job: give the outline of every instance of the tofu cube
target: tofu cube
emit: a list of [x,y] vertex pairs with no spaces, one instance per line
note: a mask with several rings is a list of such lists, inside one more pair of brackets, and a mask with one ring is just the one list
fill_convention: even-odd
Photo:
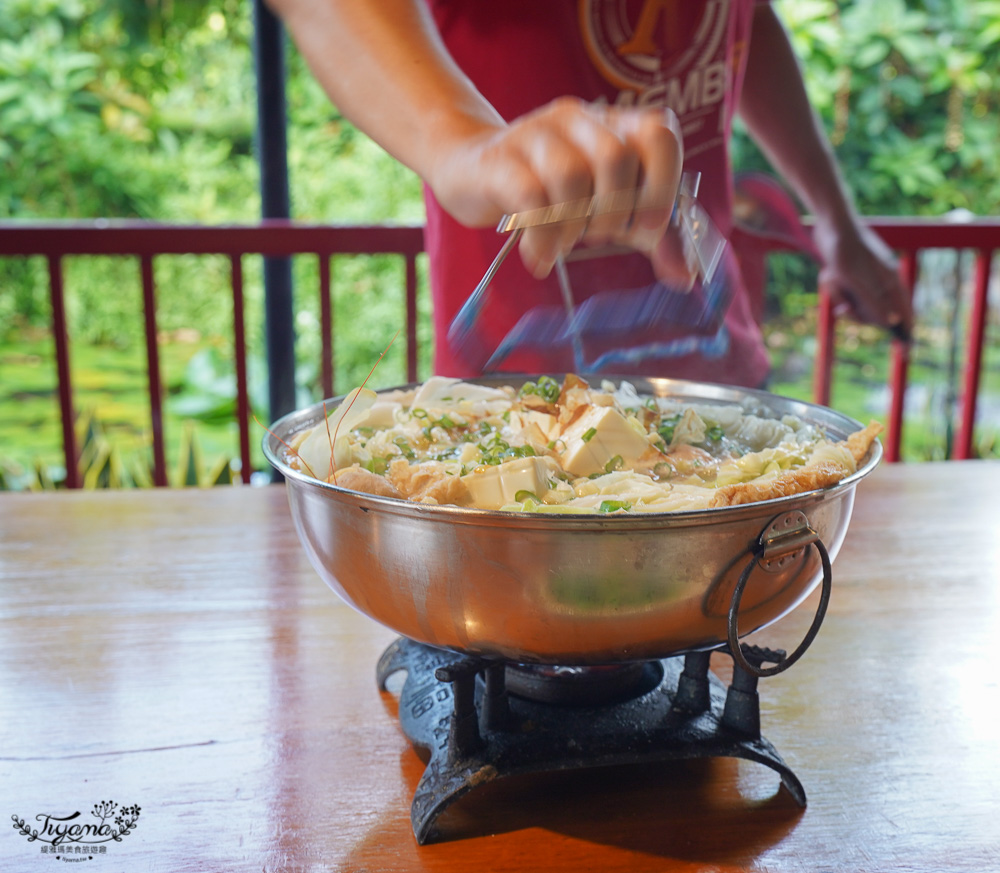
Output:
[[476,506],[489,509],[498,509],[507,504],[513,503],[518,492],[529,491],[541,499],[549,489],[550,478],[559,468],[552,459],[542,456],[534,456],[514,459],[495,466],[481,466],[462,477],[472,496],[473,502]]
[[556,416],[543,412],[533,410],[521,411],[513,410],[510,415],[510,427],[516,433],[527,429],[531,430],[534,425],[543,435],[546,441],[550,440],[555,436],[558,429],[558,421]]
[[561,465],[574,476],[581,477],[604,472],[608,462],[617,456],[621,456],[624,468],[631,467],[646,450],[649,444],[644,436],[631,427],[626,418],[613,407],[591,407],[567,428],[560,438],[565,448],[560,454]]

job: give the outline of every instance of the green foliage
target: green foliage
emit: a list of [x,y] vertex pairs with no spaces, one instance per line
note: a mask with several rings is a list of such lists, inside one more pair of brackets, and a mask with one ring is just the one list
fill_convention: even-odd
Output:
[[[257,173],[253,151],[255,81],[251,51],[251,4],[233,0],[8,0],[0,8],[0,215],[23,217],[139,217],[188,222],[245,221],[258,213]],[[1000,203],[1000,152],[994,147],[1000,132],[1000,0],[966,3],[954,0],[864,2],[839,0],[777,0],[806,70],[810,96],[824,119],[862,211],[868,214],[939,214],[960,206],[987,215]],[[289,159],[294,213],[299,219],[343,223],[421,221],[420,182],[346,122],[330,104],[298,53],[288,50]],[[79,342],[136,342],[139,321],[121,315],[133,304],[133,265],[115,265],[92,263],[69,278],[69,288],[76,299],[73,332]],[[222,265],[158,265],[164,330],[196,325],[208,336],[227,336],[229,315]],[[0,263],[0,325],[44,325],[48,318],[44,264]],[[738,136],[735,151],[739,167],[760,167],[764,162],[744,136]],[[389,268],[374,281],[373,294],[386,292],[394,281]],[[308,308],[308,290],[296,302]],[[804,285],[809,275],[790,277]]]
[[[185,223],[247,222],[259,214],[258,174],[253,149],[256,85],[250,48],[250,4],[232,0],[149,2],[83,0],[12,1],[0,6],[0,217],[50,218],[134,217]],[[295,216],[303,220],[339,223],[422,222],[423,211],[419,180],[339,117],[295,51],[289,51],[289,166]],[[79,342],[125,345],[140,341],[138,266],[133,259],[87,259],[78,267],[71,262],[67,277],[72,335]],[[208,337],[226,338],[232,333],[226,259],[169,257],[156,259],[160,328],[169,331],[193,326]],[[47,278],[44,262],[0,261],[0,330],[48,324]],[[360,283],[375,298],[391,292],[399,273],[380,261]],[[296,276],[296,306],[305,312],[315,305],[315,279]],[[247,266],[247,292],[251,307],[262,298],[259,270]],[[259,322],[250,326],[252,347],[261,343]],[[392,336],[390,331],[374,339],[380,351]]]
[[[3,132],[0,149],[4,180],[0,208],[5,216],[70,216],[99,213],[142,215],[155,199],[151,177],[128,171],[137,167],[133,145],[142,141],[145,128],[141,120],[148,111],[148,100],[120,85],[120,76],[111,74],[102,52],[113,38],[106,28],[92,19],[86,0],[50,0],[40,4],[15,0],[0,7],[0,128]],[[116,109],[117,121],[110,123]]]
[[[189,223],[250,222],[260,213],[254,150],[255,82],[251,48],[251,4],[238,0],[4,0],[0,4],[0,218],[63,218],[130,217]],[[807,71],[807,83],[863,214],[941,214],[956,208],[995,215],[1000,196],[1000,0],[774,0]],[[288,50],[289,165],[294,217],[302,220],[338,223],[419,223],[424,215],[419,180],[346,122],[328,101],[296,51]],[[155,259],[162,355],[176,358],[167,369],[168,411],[198,420],[200,441],[233,405],[234,387],[228,259],[168,256]],[[124,387],[120,377],[142,366],[141,292],[137,262],[131,258],[80,258],[66,263],[66,286],[78,395],[102,381],[100,416],[110,430],[140,433],[145,414],[140,388]],[[400,259],[339,256],[333,259],[336,392],[360,383],[405,320]],[[0,345],[18,349],[50,320],[44,259],[0,259]],[[1,356],[0,403],[16,405],[28,445],[58,459],[58,430],[51,417],[53,385],[36,383],[34,365],[7,365]],[[814,300],[815,268],[798,258],[772,260],[773,313],[793,355],[803,356]],[[316,261],[305,257],[293,259],[301,398],[318,397],[319,326]],[[251,392],[255,409],[263,409],[261,259],[248,257],[244,262]],[[405,381],[405,341],[397,337],[372,379],[376,387]],[[419,324],[421,374],[429,373],[431,341],[424,263]],[[764,169],[764,160],[741,132],[733,145],[737,167]],[[867,363],[844,368],[862,379],[884,349],[872,345]],[[11,446],[12,434],[0,414],[0,433]],[[183,355],[170,337],[187,335]],[[941,369],[927,368],[927,379],[944,379]],[[771,349],[781,366],[785,348]],[[846,404],[854,389],[838,388]],[[18,388],[3,390],[12,373]]]
[[[77,444],[80,448],[78,475],[83,488],[91,490],[153,487],[154,480],[149,451],[125,452],[117,442],[108,436],[106,428],[93,409],[83,412],[75,424]],[[211,466],[205,467],[193,427],[189,424],[183,428],[176,470],[168,479],[174,487],[205,487],[235,483],[232,459],[222,456]],[[65,486],[66,468],[49,467],[37,457],[32,468],[24,468],[8,458],[0,458],[0,490],[27,491],[54,490]]]
[[824,120],[841,165],[863,213],[891,215],[939,215],[959,207],[983,215],[996,214],[1000,199],[1000,153],[995,146],[1000,132],[1000,2],[993,0],[971,3],[960,0],[881,0],[877,3],[824,0],[777,0],[776,5],[806,70],[810,99]]

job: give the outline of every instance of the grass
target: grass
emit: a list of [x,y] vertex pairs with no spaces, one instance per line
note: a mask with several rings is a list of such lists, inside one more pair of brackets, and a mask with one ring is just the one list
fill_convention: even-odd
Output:
[[[0,346],[0,462],[11,469],[32,470],[39,464],[59,472],[63,464],[54,346],[52,338],[34,333],[7,341]],[[71,349],[72,379],[75,409],[91,411],[103,427],[107,436],[124,454],[151,457],[151,429],[144,347],[73,345]],[[183,374],[193,355],[213,344],[200,338],[197,342],[164,342],[159,345],[165,397],[164,426],[168,465],[171,470],[178,464],[186,419],[171,413],[170,395],[177,393],[183,384]],[[194,423],[195,437],[205,462],[210,465],[223,456],[238,457],[238,430],[234,421],[219,423]]]
[[[157,295],[160,332],[159,353],[164,402],[164,433],[168,471],[176,470],[191,430],[204,468],[211,469],[224,457],[239,458],[239,435],[235,415],[235,389],[228,280],[215,257],[163,256],[157,259]],[[75,410],[93,415],[122,455],[151,463],[152,443],[144,342],[128,338],[142,335],[137,269],[126,258],[94,258],[103,272],[98,276],[69,274],[67,299],[71,337],[92,336],[92,342],[72,341],[70,351]],[[57,479],[64,475],[54,342],[45,330],[6,325],[0,336],[0,470],[14,471],[14,480],[41,466]],[[405,326],[404,265],[398,256],[342,256],[332,258],[335,388],[337,395],[360,383],[399,328]],[[298,359],[298,406],[320,399],[319,378],[320,343],[317,258],[300,256],[293,258]],[[249,385],[251,404],[261,422],[268,423],[266,369],[264,362],[261,258],[251,255],[244,258]],[[418,258],[418,369],[425,377],[430,371],[431,333],[425,257]],[[382,361],[371,387],[385,387],[406,382],[406,343],[400,336]],[[96,325],[80,286],[100,284],[116,298],[113,314]],[[252,469],[267,469],[260,445],[264,430],[251,422]],[[177,296],[191,297],[200,330],[178,320]],[[210,282],[197,271],[201,262],[214,277]],[[66,259],[74,269],[87,259]],[[48,303],[40,303],[41,318],[45,318]]]
[[[950,456],[952,443],[956,436],[962,389],[962,365],[966,352],[964,342],[957,351],[958,369],[950,368],[948,346],[939,329],[918,326],[911,352],[901,451],[902,458],[909,461],[942,460]],[[885,424],[888,419],[890,342],[881,330],[849,324],[838,325],[830,406],[864,423],[874,418]],[[777,375],[770,388],[776,393],[805,400],[812,400],[812,358],[815,352],[814,325],[800,322],[792,326],[772,326],[768,336]],[[977,405],[978,411],[973,450],[979,457],[1000,457],[1000,337],[988,332]]]

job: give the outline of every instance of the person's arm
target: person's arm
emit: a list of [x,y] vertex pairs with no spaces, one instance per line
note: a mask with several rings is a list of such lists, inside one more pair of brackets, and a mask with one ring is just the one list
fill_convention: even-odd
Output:
[[860,221],[844,183],[829,142],[807,96],[798,61],[783,26],[769,3],[756,5],[750,48],[739,109],[748,129],[774,167],[786,179],[814,217],[814,239],[825,261],[823,278],[830,281],[843,302],[859,319],[889,327],[898,326],[908,335],[912,327],[912,309],[908,295],[902,286],[892,253],[884,243]]
[[[422,0],[268,0],[276,13],[282,17],[321,86],[345,117],[423,178],[444,208],[463,224],[480,227],[495,225],[504,214],[641,185],[635,219],[623,214],[582,225],[526,231],[520,245],[522,257],[533,273],[545,275],[558,254],[567,252],[583,233],[591,244],[615,240],[647,251],[663,232],[680,176],[682,158],[679,132],[673,114],[662,110],[597,107],[569,98],[558,100],[507,124],[451,59]],[[497,57],[497,64],[512,62],[510,58]]]

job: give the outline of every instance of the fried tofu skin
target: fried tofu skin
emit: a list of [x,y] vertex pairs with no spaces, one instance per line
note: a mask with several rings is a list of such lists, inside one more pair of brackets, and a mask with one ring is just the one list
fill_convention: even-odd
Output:
[[843,467],[830,461],[819,464],[786,471],[769,480],[729,485],[718,488],[709,504],[710,508],[741,505],[783,497],[829,486],[835,484],[843,479],[845,474]]
[[468,505],[471,501],[471,495],[466,485],[458,476],[447,473],[444,463],[428,463],[413,467],[404,459],[397,459],[390,464],[388,475],[389,481],[407,499],[418,502],[438,504]]
[[[816,490],[836,484],[854,471],[834,461],[824,461],[783,472],[773,478],[754,482],[733,484],[718,488],[709,504],[710,507],[726,507],[758,502]],[[878,422],[873,421],[865,429],[855,432],[837,445],[845,447],[856,463],[860,463],[883,428]]]
[[352,466],[336,472],[330,479],[331,483],[343,488],[384,497],[401,498],[403,496],[397,488],[384,477],[357,466]]
[[876,421],[871,421],[865,428],[850,435],[844,442],[857,464],[867,455],[872,444],[883,429],[882,425]]

